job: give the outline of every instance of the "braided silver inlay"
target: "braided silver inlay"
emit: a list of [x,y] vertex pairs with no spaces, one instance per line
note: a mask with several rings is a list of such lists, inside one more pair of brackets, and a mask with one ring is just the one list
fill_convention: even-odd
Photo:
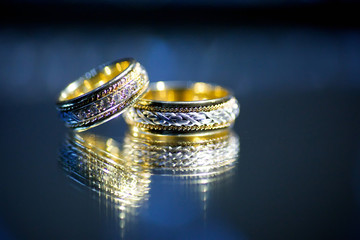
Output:
[[133,122],[142,124],[146,125],[171,126],[180,127],[203,126],[209,126],[219,124],[219,125],[233,122],[239,113],[239,107],[237,101],[233,98],[225,105],[221,108],[206,112],[170,112],[152,111],[140,109],[132,107],[127,112],[125,117],[129,123]]
[[123,103],[133,95],[142,89],[148,82],[148,78],[146,72],[142,70],[136,77],[135,75],[133,80],[129,81],[116,91],[98,100],[84,106],[78,109],[71,110],[63,113],[63,119],[67,125],[80,124],[90,120],[95,117],[102,113],[109,111]]

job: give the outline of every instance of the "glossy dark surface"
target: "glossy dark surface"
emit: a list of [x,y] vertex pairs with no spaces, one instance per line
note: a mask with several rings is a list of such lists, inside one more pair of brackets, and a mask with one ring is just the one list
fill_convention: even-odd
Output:
[[[359,67],[360,57],[359,32],[354,30],[335,30],[288,28],[265,29],[261,28],[152,30],[141,29],[64,28],[54,29],[42,27],[28,29],[5,28],[0,31],[1,120],[0,239],[263,239],[360,239],[359,225],[360,185],[360,92]],[[205,187],[190,178],[152,175],[148,198],[134,214],[121,217],[111,203],[85,187],[69,179],[58,163],[58,153],[67,131],[57,116],[54,103],[59,91],[74,79],[100,63],[127,56],[133,57],[142,63],[149,73],[150,81],[182,80],[214,82],[233,90],[241,105],[240,115],[233,129],[240,136],[241,151],[234,170],[215,179]],[[90,131],[122,141],[127,127],[121,117]]]

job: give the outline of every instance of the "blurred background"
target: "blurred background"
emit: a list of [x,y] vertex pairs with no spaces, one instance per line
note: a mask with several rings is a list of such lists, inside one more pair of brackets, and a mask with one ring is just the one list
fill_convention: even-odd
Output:
[[[166,0],[151,1],[81,0],[16,0],[0,2],[0,80],[1,134],[0,239],[169,239],[360,239],[360,126],[360,26],[358,18],[360,4],[356,1],[266,0],[245,1],[225,0],[174,1]],[[141,62],[148,72],[151,81],[202,81],[220,84],[232,90],[241,104],[241,114],[233,129],[241,138],[241,155],[234,174],[225,181],[215,182],[208,194],[207,210],[198,202],[203,188],[195,188],[187,182],[153,176],[147,204],[128,225],[126,233],[122,232],[121,222],[113,221],[112,211],[84,190],[79,191],[73,188],[57,165],[58,151],[67,130],[57,117],[55,102],[59,93],[66,85],[97,65],[123,57],[132,57]],[[120,118],[93,130],[121,141],[127,127]]]
[[[359,3],[348,1],[262,1],[216,1],[38,1],[18,1],[1,2],[1,65],[0,76],[2,80],[3,93],[1,97],[13,99],[17,101],[39,101],[56,96],[65,85],[91,68],[114,59],[130,56],[143,63],[153,81],[166,81],[170,80],[220,82],[227,87],[232,86],[240,95],[266,91],[300,91],[306,89],[318,89],[324,87],[359,87],[359,34],[358,30],[359,24],[356,18]],[[12,89],[19,87],[26,90],[21,94],[14,96]]]

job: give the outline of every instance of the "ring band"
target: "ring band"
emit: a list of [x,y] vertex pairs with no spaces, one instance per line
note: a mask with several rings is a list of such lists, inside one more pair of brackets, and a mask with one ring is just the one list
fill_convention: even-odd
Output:
[[205,83],[192,83],[184,84],[176,82],[158,82],[151,85],[149,91],[127,111],[124,117],[126,121],[129,125],[139,127],[145,130],[180,132],[207,130],[211,130],[225,128],[231,126],[240,111],[238,101],[225,89],[219,86],[216,86]]
[[127,134],[124,140],[123,156],[132,156],[132,161],[138,164],[146,164],[153,172],[162,173],[169,171],[173,172],[175,171],[183,173],[199,173],[208,174],[217,171],[222,168],[232,165],[237,159],[240,149],[240,142],[238,137],[234,132],[229,129],[216,130],[199,133],[194,133],[171,135],[158,134],[140,130],[139,128],[133,126]]
[[147,74],[144,68],[132,58],[128,58],[111,62],[100,66],[91,70],[74,82],[70,84],[61,92],[57,102],[57,108],[60,113],[60,117],[64,120],[66,126],[74,129],[78,131],[82,131],[96,126],[112,119],[121,114],[125,109],[131,105],[144,94],[148,86],[149,82]]

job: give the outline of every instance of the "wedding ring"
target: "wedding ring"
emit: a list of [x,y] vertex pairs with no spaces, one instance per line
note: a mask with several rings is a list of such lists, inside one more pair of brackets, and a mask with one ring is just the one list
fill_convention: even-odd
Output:
[[211,130],[225,128],[231,126],[240,111],[238,102],[229,91],[219,86],[202,83],[187,83],[187,84],[175,82],[158,82],[151,85],[149,91],[130,108],[124,115],[126,121],[129,125],[138,127],[145,130],[167,132],[184,132],[204,130]]
[[147,131],[143,131],[136,127],[132,127],[124,139],[123,156],[131,156],[132,160],[138,164],[142,164],[153,170],[153,173],[160,173],[175,172],[183,174],[191,173],[191,175],[200,174],[209,174],[213,172],[221,172],[221,168],[229,168],[237,160],[240,149],[240,142],[238,136],[229,128],[225,129],[193,133],[172,135],[158,134]]
[[60,117],[64,120],[66,126],[74,129],[78,131],[83,131],[101,124],[114,118],[121,114],[126,108],[130,106],[146,92],[149,82],[147,74],[144,68],[132,58],[128,58],[111,62],[100,66],[91,70],[74,82],[70,84],[61,92],[57,102],[57,108],[60,113]]

